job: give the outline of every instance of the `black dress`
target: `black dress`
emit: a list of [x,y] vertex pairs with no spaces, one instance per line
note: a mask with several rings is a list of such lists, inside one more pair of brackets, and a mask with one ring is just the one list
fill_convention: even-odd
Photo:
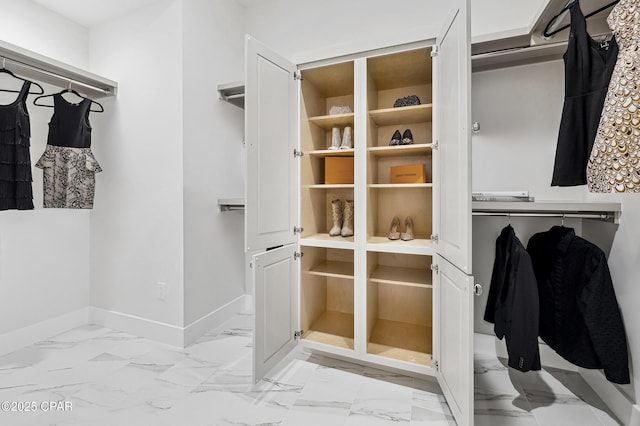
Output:
[[586,29],[586,22],[579,5],[579,0],[570,5],[571,23],[571,30],[566,53],[564,54],[565,70],[565,97],[558,139],[552,182],[551,186],[574,186],[586,184],[586,168],[596,135],[605,98],[618,53],[618,44],[613,38],[606,48],[589,36]]
[[30,121],[26,106],[26,100],[31,83],[25,80],[16,100],[8,105],[0,105],[0,210],[16,209],[21,210],[33,209],[31,160],[30,162]]
[[89,113],[92,100],[86,99],[77,104],[70,103],[63,98],[61,94],[54,94],[54,113],[49,124],[49,133],[46,149],[36,164],[36,167],[43,169],[43,204],[45,208],[62,208],[89,209],[93,208],[95,189],[95,174],[102,170],[91,150],[91,127],[89,121]]

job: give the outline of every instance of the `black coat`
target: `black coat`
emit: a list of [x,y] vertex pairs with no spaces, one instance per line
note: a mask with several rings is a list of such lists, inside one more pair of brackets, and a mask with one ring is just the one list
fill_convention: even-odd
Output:
[[605,255],[598,247],[583,238],[575,236],[573,229],[556,226],[547,231],[533,235],[528,243],[527,249],[531,257],[538,284],[540,303],[540,337],[563,358],[580,367],[603,369],[606,377],[609,381],[622,384],[629,383],[628,355],[625,333]]
[[495,324],[494,329],[496,336],[500,339],[506,336],[506,343],[509,356],[508,365],[521,371],[541,370],[538,343],[539,312],[538,299],[538,290],[530,257],[522,244],[515,235],[513,228],[509,225],[503,229],[496,241],[496,252],[487,304],[484,319]]

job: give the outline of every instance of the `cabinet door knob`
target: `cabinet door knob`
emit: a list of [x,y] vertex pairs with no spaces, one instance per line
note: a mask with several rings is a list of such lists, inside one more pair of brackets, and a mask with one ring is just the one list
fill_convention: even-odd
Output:
[[483,291],[483,288],[481,284],[476,283],[474,286],[474,293],[477,297],[478,296],[482,295]]
[[476,133],[480,131],[480,123],[476,121],[472,125],[472,130],[475,134]]

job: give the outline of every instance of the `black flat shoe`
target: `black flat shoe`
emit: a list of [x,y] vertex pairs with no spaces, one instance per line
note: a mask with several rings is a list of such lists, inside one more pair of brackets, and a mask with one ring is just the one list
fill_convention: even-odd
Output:
[[389,144],[391,146],[401,145],[402,143],[402,137],[399,131],[400,130],[396,130],[393,135]]
[[413,137],[411,132],[410,129],[406,129],[403,134],[402,137],[401,145],[406,145],[413,144]]

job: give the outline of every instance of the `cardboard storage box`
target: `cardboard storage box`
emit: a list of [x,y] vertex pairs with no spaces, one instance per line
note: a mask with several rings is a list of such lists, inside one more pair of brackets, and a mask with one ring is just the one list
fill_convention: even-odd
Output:
[[325,184],[354,184],[354,156],[348,157],[325,157]]
[[412,165],[398,166],[392,166],[390,169],[390,183],[394,184],[405,183],[427,183],[426,168],[426,164],[410,164]]

